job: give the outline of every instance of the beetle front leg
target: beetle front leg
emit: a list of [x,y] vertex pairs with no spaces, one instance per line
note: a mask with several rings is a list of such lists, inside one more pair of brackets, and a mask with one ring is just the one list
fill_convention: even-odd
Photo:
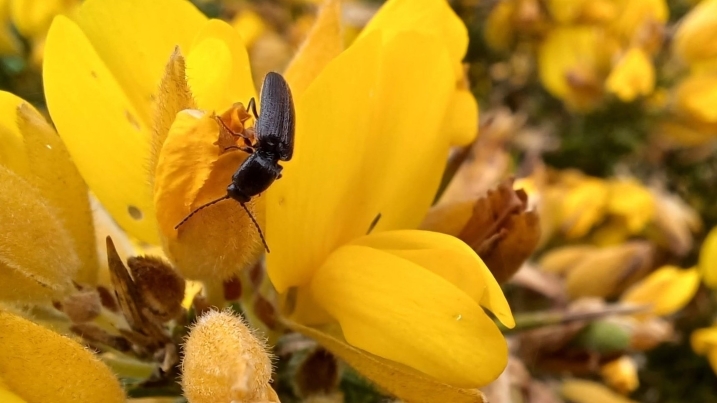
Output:
[[248,146],[252,146],[249,138],[243,134],[234,131],[225,124],[225,123],[219,116],[215,115],[214,118],[223,129],[232,136],[235,137],[240,137],[244,139],[244,143]]

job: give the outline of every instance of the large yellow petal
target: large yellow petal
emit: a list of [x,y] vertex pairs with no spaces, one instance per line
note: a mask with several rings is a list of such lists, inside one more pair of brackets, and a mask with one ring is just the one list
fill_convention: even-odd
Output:
[[0,188],[12,190],[0,192],[0,223],[4,236],[0,237],[0,300],[11,301],[47,301],[53,298],[58,298],[72,290],[71,280],[76,273],[81,263],[73,249],[73,240],[38,189],[11,171],[0,165]]
[[0,377],[10,390],[29,402],[42,402],[65,403],[75,402],[98,403],[125,402],[125,397],[119,382],[107,366],[80,345],[68,338],[57,334],[27,320],[7,312],[0,311],[0,346]]
[[506,326],[512,328],[515,324],[510,307],[499,285],[488,268],[474,251],[462,241],[455,237],[436,232],[412,230],[401,230],[378,233],[362,237],[351,242],[351,244],[365,246],[385,251],[413,262],[447,280],[460,289],[484,307],[490,310]]
[[292,90],[294,96],[297,100],[305,90],[321,72],[330,61],[340,54],[343,49],[343,42],[341,32],[341,0],[328,0],[320,11],[315,23],[301,47],[285,70],[284,75]]
[[349,245],[336,250],[315,274],[311,284],[311,291],[315,300],[338,321],[348,343],[376,355],[418,370],[442,382],[459,387],[477,387],[493,381],[504,370],[507,360],[507,344],[497,327],[476,302],[459,288],[426,268],[391,253],[365,246]]
[[[388,0],[370,21],[360,35],[359,39],[379,30],[384,33],[384,41],[388,42],[395,36],[406,31],[419,32],[437,38],[441,38],[448,48],[451,62],[452,60],[456,79],[462,74],[460,63],[465,55],[468,45],[468,36],[467,29],[461,20],[453,11],[447,1],[443,0]],[[425,49],[424,55],[434,55],[429,50]]]
[[187,79],[193,95],[199,108],[210,111],[219,111],[227,108],[236,102],[241,102],[246,106],[250,98],[256,97],[247,51],[238,32],[226,23],[220,20],[209,20],[197,35],[187,56]]
[[137,118],[147,125],[151,122],[151,114],[159,83],[168,59],[177,45],[186,52],[190,47],[194,38],[207,21],[206,17],[188,1],[182,0],[125,0],[121,1],[107,0],[86,0],[81,8],[77,20],[79,26],[86,35],[94,50],[107,67],[139,114]]
[[43,74],[45,92],[50,113],[59,133],[79,171],[91,189],[115,219],[127,232],[146,242],[159,243],[146,167],[149,154],[149,142],[152,126],[140,116],[145,112],[140,112],[104,62],[98,56],[88,39],[76,24],[65,17],[59,16],[55,20],[48,34]]
[[417,403],[449,402],[454,403],[482,403],[486,401],[479,389],[464,389],[441,383],[436,380],[406,366],[384,359],[352,346],[343,340],[315,328],[307,327],[295,322],[287,322],[289,327],[308,336],[317,341],[324,347],[348,363],[354,368],[390,393],[406,401]]
[[[444,135],[441,125],[454,90],[450,61],[442,42],[418,33],[397,34],[390,42],[384,44],[379,31],[358,41],[330,63],[297,102],[297,127],[294,159],[286,164],[283,177],[269,189],[267,201],[267,235],[270,244],[275,245],[277,252],[268,255],[268,270],[274,284],[281,293],[289,286],[307,284],[312,273],[333,249],[367,232],[373,221],[380,215],[374,230],[417,227],[429,208],[441,178],[451,139]],[[426,86],[425,77],[432,77],[431,84]],[[426,60],[425,53],[433,56]]]

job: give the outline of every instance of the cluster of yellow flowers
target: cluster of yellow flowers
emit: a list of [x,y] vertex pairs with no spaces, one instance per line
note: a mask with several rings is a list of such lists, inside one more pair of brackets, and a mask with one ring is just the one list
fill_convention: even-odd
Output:
[[[234,202],[219,203],[176,230],[175,225],[196,207],[225,194],[231,175],[247,155],[218,148],[218,117],[257,96],[244,38],[229,23],[204,17],[191,3],[180,0],[88,0],[72,15],[57,15],[49,28],[43,52],[43,80],[47,105],[57,133],[32,106],[10,93],[1,93],[0,183],[13,192],[3,192],[0,219],[5,235],[0,241],[0,346],[0,393],[20,401],[124,401],[124,394],[111,371],[74,341],[27,321],[21,315],[77,333],[120,351],[127,341],[141,351],[158,352],[170,369],[177,352],[162,325],[177,320],[179,298],[169,306],[160,294],[183,292],[184,286],[167,291],[145,286],[169,276],[161,259],[128,260],[131,278],[121,260],[139,253],[164,255],[184,278],[202,281],[210,293],[244,275],[259,259],[264,249],[247,214]],[[507,342],[484,308],[509,328],[514,325],[510,308],[496,280],[474,250],[454,236],[418,229],[436,194],[450,146],[470,143],[477,133],[477,104],[463,84],[461,61],[468,44],[466,28],[444,0],[388,1],[348,47],[343,45],[339,1],[330,1],[323,7],[300,50],[283,73],[293,92],[297,117],[295,158],[284,165],[283,176],[264,194],[248,203],[273,250],[266,258],[267,274],[278,295],[276,309],[282,325],[310,336],[392,394],[411,401],[477,402],[483,398],[476,388],[495,379],[507,364]],[[263,347],[237,318],[219,313],[200,318],[185,345],[182,386],[191,403],[226,401],[273,402],[279,399],[268,385],[272,367]],[[73,322],[50,319],[53,301]],[[80,300],[92,310],[79,314],[72,309]],[[102,289],[115,288],[117,300],[109,293],[99,305]],[[107,223],[105,209],[123,231]],[[34,307],[34,313],[17,310],[18,306]],[[90,202],[88,191],[102,204]]]
[[[499,2],[492,10],[485,25],[485,38],[489,46],[498,51],[512,51],[518,55],[529,54],[528,58],[512,57],[518,64],[535,63],[541,83],[548,92],[561,100],[571,109],[580,113],[590,112],[611,101],[627,103],[640,100],[645,101],[645,113],[661,116],[652,131],[683,145],[701,144],[714,136],[717,119],[711,107],[717,94],[717,85],[713,39],[717,30],[717,23],[713,17],[717,9],[717,1],[705,0],[696,6],[674,26],[667,26],[669,15],[668,3],[664,0],[630,0],[566,1],[511,0]],[[515,66],[518,71],[526,68]]]

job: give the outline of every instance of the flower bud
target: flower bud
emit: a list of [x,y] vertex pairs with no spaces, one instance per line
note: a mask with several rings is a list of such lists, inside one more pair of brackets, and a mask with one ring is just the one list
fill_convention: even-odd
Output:
[[201,317],[191,330],[184,348],[182,387],[185,395],[190,403],[233,402],[237,403],[278,402],[278,398],[269,384],[272,372],[271,360],[264,343],[257,338],[241,318],[228,312],[211,311]]

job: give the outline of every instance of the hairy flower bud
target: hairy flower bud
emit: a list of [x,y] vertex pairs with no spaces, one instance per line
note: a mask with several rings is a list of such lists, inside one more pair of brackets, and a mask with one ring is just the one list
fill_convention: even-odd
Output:
[[279,402],[278,397],[269,384],[272,370],[270,357],[263,342],[256,337],[241,318],[228,312],[211,311],[201,317],[191,331],[184,347],[185,354],[182,364],[183,371],[182,386],[186,397],[190,403],[234,402],[239,403]]

